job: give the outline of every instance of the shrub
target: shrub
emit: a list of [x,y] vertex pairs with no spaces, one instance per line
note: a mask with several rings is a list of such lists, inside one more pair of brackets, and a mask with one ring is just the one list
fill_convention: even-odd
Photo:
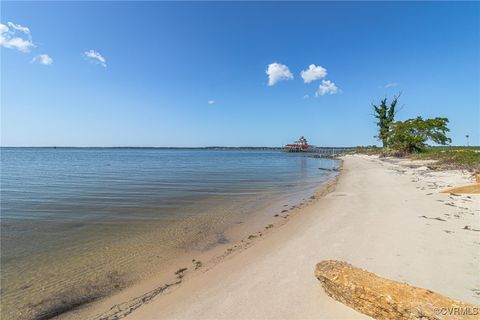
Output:
[[445,145],[451,142],[451,139],[446,136],[446,133],[449,132],[447,125],[449,121],[447,118],[441,118],[439,117],[425,120],[421,117],[417,117],[417,118],[394,122],[389,130],[387,138],[387,145],[393,149],[405,155],[410,153],[423,151],[427,145],[427,141],[431,141],[441,145]]

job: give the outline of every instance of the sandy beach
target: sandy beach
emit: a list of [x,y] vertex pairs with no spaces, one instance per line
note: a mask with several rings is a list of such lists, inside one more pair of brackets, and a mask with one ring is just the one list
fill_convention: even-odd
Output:
[[3,1],[0,23],[0,44],[2,65],[0,147],[0,320],[307,320],[311,319],[480,320],[480,137],[479,60],[480,1],[273,1]]
[[[452,195],[439,192],[447,187],[470,183],[473,179],[470,173],[456,170],[446,171],[431,171],[426,166],[427,162],[390,159],[356,155],[345,157],[342,172],[333,191],[303,207],[294,210],[286,223],[279,224],[262,237],[255,237],[248,246],[232,245],[232,253],[223,257],[215,265],[188,272],[179,284],[166,288],[144,303],[129,299],[132,293],[115,297],[126,301],[108,312],[104,309],[115,300],[109,300],[100,304],[88,313],[96,318],[110,319],[121,314],[128,319],[359,319],[367,317],[328,297],[313,274],[316,262],[327,259],[342,260],[387,278],[430,289],[452,298],[480,305],[480,212],[478,195]],[[135,289],[136,293],[146,292],[162,284],[152,282]],[[80,316],[82,311],[69,316]]]

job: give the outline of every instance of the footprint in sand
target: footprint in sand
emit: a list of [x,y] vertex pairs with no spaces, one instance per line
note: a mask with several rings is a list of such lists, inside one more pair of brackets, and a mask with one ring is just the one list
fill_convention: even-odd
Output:
[[440,221],[445,222],[446,220],[439,217],[433,217],[433,218],[425,216],[424,214],[423,216],[418,216],[421,218],[423,218],[427,219],[436,220]]

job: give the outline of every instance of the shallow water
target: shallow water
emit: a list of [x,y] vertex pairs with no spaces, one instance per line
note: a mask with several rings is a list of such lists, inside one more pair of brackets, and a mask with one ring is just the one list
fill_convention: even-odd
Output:
[[1,269],[2,319],[30,319],[59,304],[76,304],[78,297],[92,299],[106,294],[114,288],[122,288],[144,276],[146,271],[154,273],[166,262],[182,252],[194,250],[202,251],[226,241],[224,231],[229,227],[244,220],[246,216],[260,213],[269,203],[288,197],[296,201],[313,192],[331,173],[317,168],[331,168],[337,165],[334,160],[306,158],[301,154],[292,154],[275,151],[178,149],[42,148],[1,148]]

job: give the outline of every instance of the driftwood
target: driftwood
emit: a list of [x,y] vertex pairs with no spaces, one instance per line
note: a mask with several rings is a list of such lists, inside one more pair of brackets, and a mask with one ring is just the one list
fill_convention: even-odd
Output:
[[480,319],[480,306],[466,304],[449,298],[430,290],[411,286],[407,284],[383,278],[365,270],[353,266],[345,262],[332,260],[325,260],[316,265],[315,276],[319,279],[326,293],[334,299],[362,313],[377,319],[420,319],[424,320],[457,319]]
[[440,191],[443,193],[447,193],[468,194],[480,194],[480,174],[476,174],[476,183],[471,184],[467,185],[450,188]]
[[476,183],[474,184],[466,185],[452,188],[446,189],[440,192],[444,193],[448,193],[465,194],[479,194],[480,192],[480,183]]

